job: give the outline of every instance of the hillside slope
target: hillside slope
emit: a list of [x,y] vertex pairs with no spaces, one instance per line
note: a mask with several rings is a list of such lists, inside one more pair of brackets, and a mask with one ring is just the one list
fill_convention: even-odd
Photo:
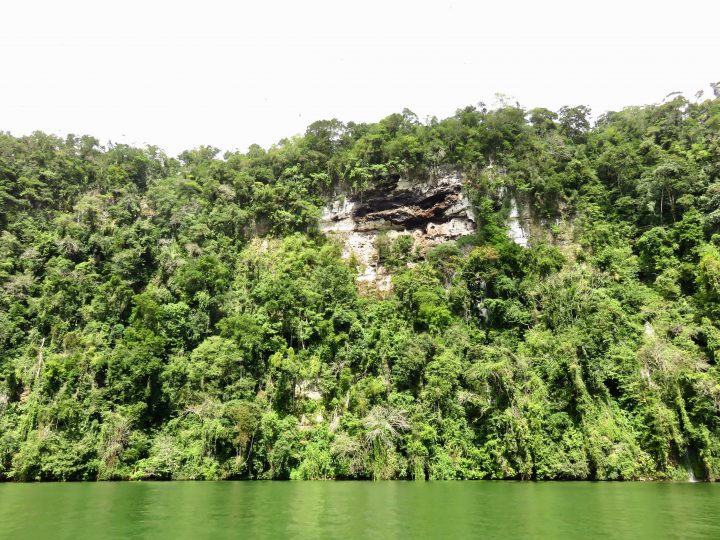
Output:
[[463,108],[450,118],[422,123],[408,110],[372,124],[314,122],[303,136],[221,157],[206,146],[171,159],[155,147],[101,146],[93,137],[0,136],[0,480],[243,478],[436,478],[609,479],[720,478],[720,98],[694,103],[679,97],[667,103],[606,114],[591,128],[586,107],[545,110]]

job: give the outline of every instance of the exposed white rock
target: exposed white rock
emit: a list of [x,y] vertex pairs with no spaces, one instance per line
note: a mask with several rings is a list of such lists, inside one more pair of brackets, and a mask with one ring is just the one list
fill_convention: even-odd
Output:
[[432,223],[428,224],[425,232],[425,236],[430,239],[439,239],[442,241],[473,233],[475,229],[474,222],[467,218],[452,218],[448,222],[436,224]]
[[342,255],[345,258],[349,258],[353,255],[357,258],[359,262],[367,266],[372,265],[377,262],[377,257],[376,240],[377,232],[371,231],[369,232],[351,232],[341,238],[344,240],[344,249]]
[[344,197],[340,197],[324,208],[320,223],[321,230],[325,232],[348,232],[355,230],[356,224],[352,217],[352,211],[355,205],[353,202]]
[[650,338],[655,337],[656,334],[654,329],[652,325],[648,320],[644,324],[644,334],[648,337]]
[[376,281],[377,277],[377,264],[366,264],[362,272],[358,274],[357,280],[363,282],[372,282]]
[[338,415],[337,408],[333,413],[332,419],[331,420],[329,424],[329,430],[331,433],[336,431],[339,426],[340,419],[340,415]]
[[315,382],[310,380],[300,380],[295,386],[295,396],[298,398],[304,398],[312,400],[318,400],[322,399],[322,394],[319,388]]
[[508,235],[511,240],[522,247],[527,247],[529,243],[529,240],[527,232],[523,226],[516,198],[511,195],[510,202],[510,213],[508,217],[507,228],[508,226]]
[[400,179],[393,187],[364,194],[363,198],[349,198],[344,195],[339,196],[323,209],[320,225],[321,230],[339,240],[343,247],[342,257],[349,258],[354,257],[360,265],[358,281],[374,285],[379,290],[388,290],[391,285],[390,274],[378,263],[377,242],[378,236],[382,231],[391,240],[403,234],[410,234],[414,240],[414,247],[423,252],[433,246],[475,232],[475,218],[468,201],[462,192],[462,178],[456,174],[449,174],[422,182]]

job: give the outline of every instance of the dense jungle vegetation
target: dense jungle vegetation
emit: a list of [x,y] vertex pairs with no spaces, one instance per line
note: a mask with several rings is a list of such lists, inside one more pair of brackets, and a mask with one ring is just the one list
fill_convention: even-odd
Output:
[[[0,134],[0,480],[149,479],[389,479],[608,479],[687,478],[690,466],[699,478],[720,479],[720,99],[713,99],[690,101],[679,95],[660,104],[607,113],[591,124],[586,106],[527,110],[514,105],[466,107],[448,119],[421,121],[408,109],[371,125],[322,121],[270,148],[224,154],[205,146],[171,158],[156,147],[102,146],[93,137]],[[384,254],[393,272],[393,290],[387,294],[357,289],[355,262],[341,259],[339,245],[319,232],[319,213],[333,192],[359,193],[400,177],[422,179],[449,168],[461,172],[477,216],[477,233],[418,254],[399,241]],[[548,239],[525,249],[508,240],[502,190],[520,193],[538,216],[561,221],[549,227]]]

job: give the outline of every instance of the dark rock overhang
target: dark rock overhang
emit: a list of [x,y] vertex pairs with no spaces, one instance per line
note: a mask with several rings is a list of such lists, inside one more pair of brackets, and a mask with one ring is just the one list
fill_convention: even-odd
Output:
[[[457,182],[447,182],[434,185],[422,184],[408,188],[395,186],[363,192],[362,196],[354,197],[349,200],[354,203],[351,217],[358,222],[366,222],[382,221],[402,229],[415,229],[431,222],[440,223],[463,214],[464,209],[457,207],[462,198],[461,185],[459,178]],[[455,210],[448,213],[451,209]]]

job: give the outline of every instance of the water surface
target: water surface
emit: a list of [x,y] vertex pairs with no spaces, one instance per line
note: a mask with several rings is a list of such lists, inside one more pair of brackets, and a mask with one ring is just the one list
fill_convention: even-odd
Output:
[[668,483],[394,482],[170,482],[146,483],[0,484],[0,538],[28,539],[43,538],[82,540],[86,539],[281,538],[447,538],[454,540],[465,538],[720,538],[720,485]]

